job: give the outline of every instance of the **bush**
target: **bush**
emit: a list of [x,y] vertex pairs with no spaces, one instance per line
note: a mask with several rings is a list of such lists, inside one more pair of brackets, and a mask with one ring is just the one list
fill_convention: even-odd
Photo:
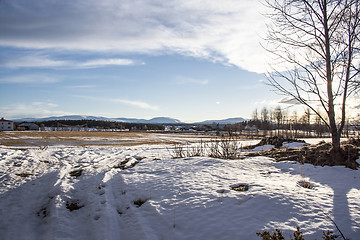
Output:
[[213,158],[228,159],[239,159],[241,155],[241,146],[240,142],[237,138],[231,137],[226,138],[222,138],[212,139],[208,144],[202,141],[198,143],[191,146],[189,143],[185,144],[177,143],[172,150],[171,154],[172,158],[180,158],[200,156],[208,156]]
[[233,137],[228,137],[230,138],[224,138],[212,140],[210,143],[209,150],[209,157],[225,159],[239,159],[241,154],[241,145],[239,142],[239,140]]
[[[257,231],[256,235],[262,238],[262,240],[285,240],[285,238],[283,235],[281,230],[277,229],[274,230],[276,231],[272,234],[271,235],[269,231],[263,231],[262,233],[258,232]],[[294,238],[291,237],[290,239],[293,240],[305,240],[299,226],[298,225],[295,232],[294,230],[293,236]],[[323,232],[323,236],[321,237],[325,240],[334,240],[339,237],[337,236],[339,235],[334,235],[332,231]]]

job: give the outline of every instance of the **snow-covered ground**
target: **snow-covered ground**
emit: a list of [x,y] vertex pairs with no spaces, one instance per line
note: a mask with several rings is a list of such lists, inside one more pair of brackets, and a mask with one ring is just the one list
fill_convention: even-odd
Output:
[[[157,145],[115,146],[91,146],[87,147],[61,146],[19,148],[0,146],[0,239],[8,240],[25,239],[34,240],[69,239],[192,239],[260,239],[255,232],[266,230],[282,229],[286,237],[295,230],[296,226],[300,226],[307,239],[321,239],[322,231],[331,230],[338,233],[330,218],[336,223],[346,237],[353,240],[360,239],[360,171],[339,167],[322,167],[290,162],[274,162],[268,157],[249,157],[239,160],[224,160],[205,157],[196,157],[171,159],[171,145]],[[242,192],[231,190],[230,186],[240,183],[248,184],[249,190]],[[299,186],[298,181],[309,180],[314,188],[308,189]]]

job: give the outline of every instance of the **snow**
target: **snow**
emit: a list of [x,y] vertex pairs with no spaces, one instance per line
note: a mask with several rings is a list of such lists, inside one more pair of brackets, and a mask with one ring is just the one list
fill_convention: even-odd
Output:
[[274,145],[260,145],[262,146],[258,146],[252,149],[252,151],[256,152],[261,151],[266,151],[271,149],[275,147]]
[[[24,239],[34,240],[65,239],[194,239],[260,239],[255,233],[264,230],[274,231],[275,228],[281,228],[286,238],[298,225],[305,234],[306,239],[321,239],[322,231],[331,230],[337,233],[336,228],[329,218],[333,219],[346,237],[354,240],[360,237],[360,171],[341,167],[322,167],[290,162],[277,162],[265,157],[249,157],[239,160],[225,160],[206,157],[171,158],[171,145],[144,145],[133,146],[51,146],[47,148],[27,147],[29,148],[0,147],[0,235],[3,240]],[[246,191],[233,191],[230,187],[246,183],[250,188]],[[314,187],[309,190],[298,185],[298,181],[310,181]],[[68,173],[80,169],[81,176],[72,176]],[[117,166],[127,159],[126,168],[121,169]],[[79,208],[70,211],[69,205]]]
[[299,142],[295,142],[287,143],[289,142],[284,142],[282,145],[282,147],[293,148],[300,148],[305,145],[305,143]]

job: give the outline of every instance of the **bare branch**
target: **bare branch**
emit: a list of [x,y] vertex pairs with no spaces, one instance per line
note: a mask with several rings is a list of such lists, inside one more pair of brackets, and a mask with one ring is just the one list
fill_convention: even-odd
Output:
[[[274,11],[267,16],[274,21],[268,28],[269,32],[267,40],[269,47],[265,49],[277,58],[276,65],[281,67],[278,71],[273,64],[273,70],[267,74],[269,84],[280,93],[293,98],[313,111],[331,130],[334,148],[340,149],[340,138],[346,119],[346,99],[355,93],[360,85],[359,81],[360,69],[360,5],[358,0],[266,0],[268,7]],[[322,116],[317,108],[319,104],[327,114],[326,118]],[[340,122],[337,123],[336,111],[340,117]]]

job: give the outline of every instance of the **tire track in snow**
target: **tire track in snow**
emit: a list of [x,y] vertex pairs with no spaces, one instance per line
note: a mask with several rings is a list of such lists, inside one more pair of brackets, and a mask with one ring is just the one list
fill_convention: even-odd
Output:
[[[45,208],[44,203],[49,202],[49,196],[53,191],[53,187],[57,177],[57,172],[51,172],[39,178],[24,184],[1,195],[0,202],[1,207],[0,214],[0,232],[2,236],[2,239],[43,239],[43,231],[45,230],[43,222],[40,216],[46,212],[40,211]],[[5,225],[9,227],[6,229],[1,228]],[[21,226],[17,225],[22,222]],[[6,222],[6,224],[2,222]]]
[[[62,148],[54,147],[46,150],[34,149],[24,151],[20,150],[14,150],[1,156],[7,160],[0,164],[11,164],[3,169],[14,170],[12,161],[18,159],[21,165],[19,169],[24,170],[24,165],[30,171],[35,171],[39,174],[33,176],[31,181],[27,180],[19,186],[8,190],[0,199],[1,206],[0,213],[2,217],[0,222],[7,221],[0,225],[0,232],[4,239],[87,239],[160,239],[156,232],[152,229],[140,210],[133,203],[135,199],[134,194],[126,194],[127,186],[122,177],[122,171],[113,168],[116,164],[127,158],[134,158],[141,157],[150,148],[146,147],[112,148],[111,154],[103,155],[103,148],[80,148],[66,147]],[[66,204],[73,201],[84,207],[71,211],[66,208]],[[75,169],[83,169],[83,175],[77,178],[72,177],[68,174]],[[19,225],[25,218],[25,224],[19,228]],[[5,229],[1,226],[13,226]]]
[[100,185],[102,187],[98,190],[103,194],[101,209],[99,209],[98,221],[102,224],[102,234],[101,239],[110,239],[108,240],[117,239],[146,239],[146,236],[142,230],[142,228],[138,221],[132,212],[130,200],[126,197],[126,187],[122,179],[121,172],[113,169],[105,173],[105,174]]

